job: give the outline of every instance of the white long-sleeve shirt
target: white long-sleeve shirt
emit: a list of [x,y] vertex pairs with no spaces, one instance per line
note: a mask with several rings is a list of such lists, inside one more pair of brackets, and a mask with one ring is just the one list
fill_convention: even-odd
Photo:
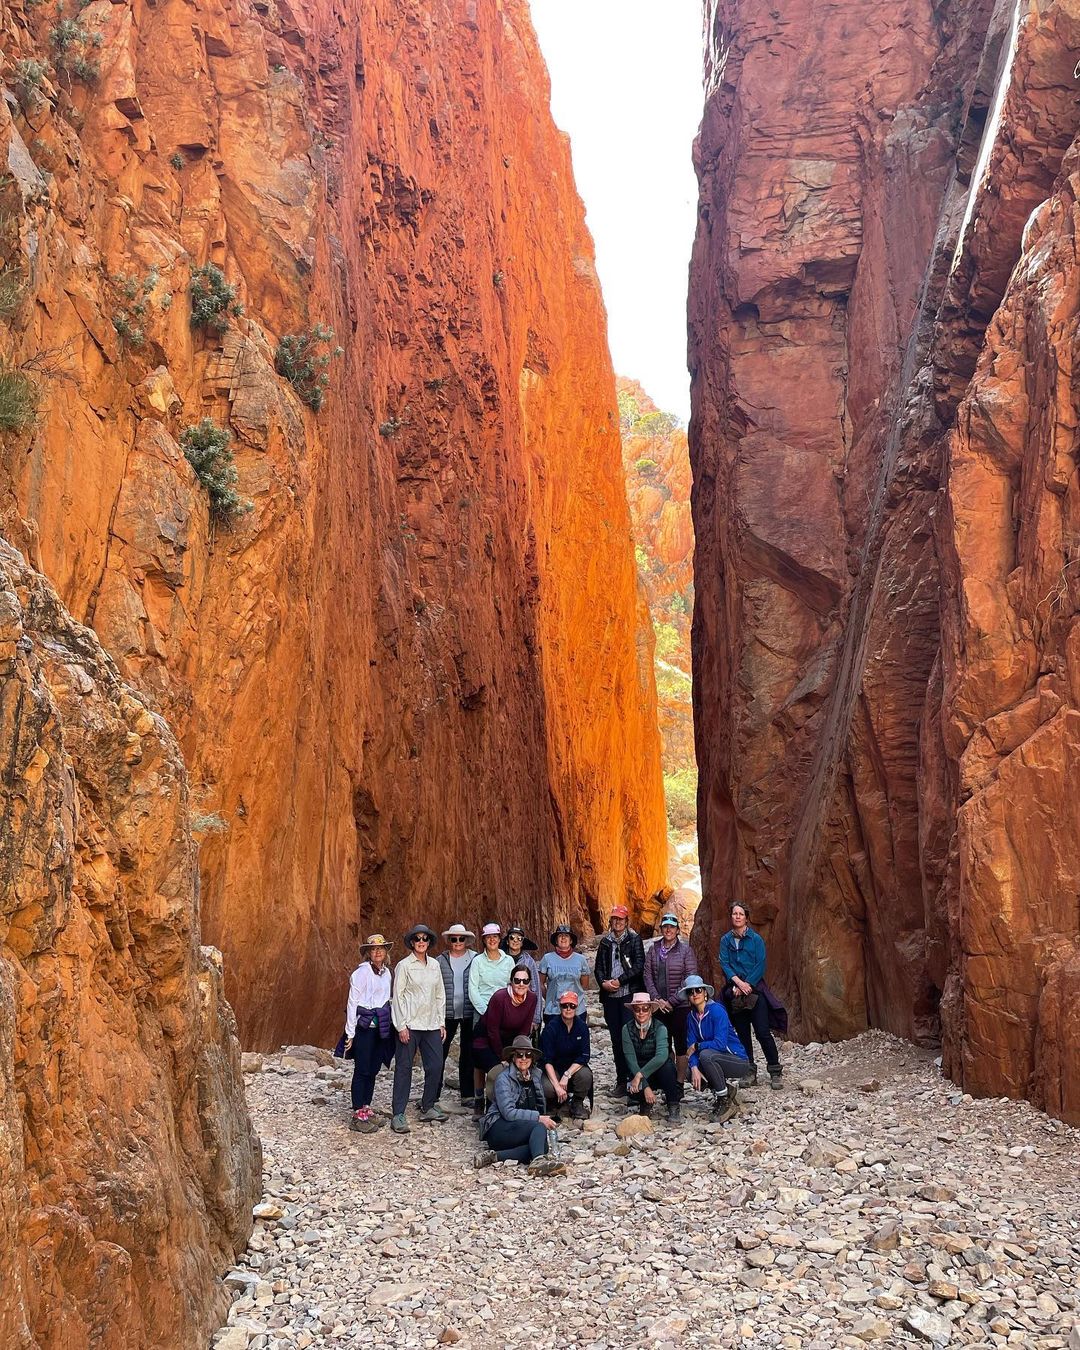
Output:
[[355,1033],[357,1010],[361,1007],[377,1010],[391,999],[391,975],[389,966],[385,964],[381,972],[377,974],[369,962],[364,961],[351,974],[345,1026],[346,1039],[352,1039]]
[[394,972],[391,1008],[393,1024],[398,1031],[407,1028],[418,1031],[435,1030],[444,1026],[446,1002],[442,968],[435,959],[429,957],[423,965],[413,953],[400,960]]

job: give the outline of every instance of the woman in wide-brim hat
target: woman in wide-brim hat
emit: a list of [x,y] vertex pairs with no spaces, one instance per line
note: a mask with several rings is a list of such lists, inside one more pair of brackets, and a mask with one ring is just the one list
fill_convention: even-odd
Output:
[[572,989],[578,996],[579,1017],[587,1014],[586,990],[591,986],[591,967],[587,958],[574,950],[579,936],[568,924],[561,924],[550,934],[550,942],[554,950],[545,954],[538,966],[544,1000],[544,1024],[560,1015],[559,1004],[560,995]]
[[637,992],[624,1005],[630,1010],[631,1018],[623,1028],[623,1048],[628,1070],[627,1099],[628,1109],[650,1116],[658,1091],[663,1092],[669,1120],[676,1121],[680,1118],[680,1105],[684,1089],[677,1078],[675,1065],[671,1055],[671,1043],[667,1029],[657,1013],[658,1001],[645,992]]
[[407,1133],[411,1129],[404,1114],[410,1096],[414,1058],[418,1050],[423,1066],[423,1085],[419,1117],[424,1122],[444,1122],[449,1118],[438,1104],[443,1072],[442,1044],[446,1035],[445,991],[442,970],[431,953],[438,936],[426,924],[417,923],[403,936],[410,953],[395,968],[391,1006],[392,1018],[397,1033],[393,1090],[391,1128],[396,1133]]
[[379,1069],[389,1067],[394,1051],[390,1006],[392,984],[388,956],[393,943],[377,932],[360,945],[360,964],[351,974],[343,1043],[344,1053],[354,1061],[351,1091],[352,1114],[349,1127],[361,1133],[371,1133],[382,1123],[370,1108]]
[[693,974],[687,977],[679,992],[688,1001],[689,1009],[687,1028],[690,1082],[695,1090],[711,1088],[713,1095],[712,1109],[715,1118],[722,1124],[737,1113],[737,1085],[748,1070],[748,1061],[743,1046],[723,1006],[714,1000],[714,988],[699,975]]
[[541,1075],[537,1064],[538,1052],[527,1035],[516,1037],[501,1055],[507,1066],[495,1080],[494,1101],[481,1121],[480,1136],[486,1146],[476,1155],[475,1166],[482,1167],[498,1161],[515,1161],[528,1164],[533,1174],[548,1175],[565,1173],[565,1165],[548,1156],[549,1130],[555,1130],[555,1121],[547,1113]]

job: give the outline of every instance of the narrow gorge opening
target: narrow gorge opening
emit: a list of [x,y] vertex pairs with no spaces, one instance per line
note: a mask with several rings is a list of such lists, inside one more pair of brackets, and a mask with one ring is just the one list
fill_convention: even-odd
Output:
[[569,135],[576,183],[596,249],[596,265],[603,292],[616,385],[622,455],[639,587],[638,642],[643,667],[651,666],[656,690],[669,844],[667,904],[691,932],[701,892],[697,837],[697,773],[694,746],[690,633],[694,609],[691,475],[686,428],[689,415],[689,377],[686,365],[686,289],[697,215],[697,182],[690,153],[700,118],[701,23],[693,3],[661,7],[639,1],[599,0],[586,6],[569,6],[561,0],[531,0],[532,17],[550,76],[552,113],[558,127]]

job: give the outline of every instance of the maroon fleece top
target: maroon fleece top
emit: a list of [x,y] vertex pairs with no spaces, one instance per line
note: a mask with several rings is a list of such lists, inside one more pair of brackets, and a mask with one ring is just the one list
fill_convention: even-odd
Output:
[[482,1048],[485,1044],[497,1055],[518,1036],[531,1037],[538,996],[530,989],[520,1006],[514,1006],[509,989],[501,989],[494,994],[482,1019],[479,1031],[474,1040],[475,1045]]

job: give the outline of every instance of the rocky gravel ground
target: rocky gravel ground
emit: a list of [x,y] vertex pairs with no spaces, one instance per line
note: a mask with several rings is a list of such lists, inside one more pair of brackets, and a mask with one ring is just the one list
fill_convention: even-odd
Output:
[[[469,1117],[455,1114],[446,1125],[422,1125],[410,1106],[411,1135],[359,1135],[347,1129],[349,1073],[325,1053],[300,1048],[272,1058],[246,1056],[249,1101],[265,1148],[265,1191],[250,1248],[226,1281],[235,1292],[229,1324],[214,1336],[215,1350],[262,1350],[312,1346],[621,1347],[839,1347],[925,1345],[1080,1350],[1080,1133],[1017,1102],[972,1100],[942,1078],[932,1058],[904,1042],[874,1032],[839,1046],[785,1047],[785,1090],[745,1090],[741,1115],[722,1127],[709,1122],[705,1100],[690,1092],[681,1125],[669,1126],[660,1111],[652,1133],[621,1140],[614,1131],[624,1112],[600,1092],[593,1120],[560,1128],[566,1176],[535,1180],[514,1163],[473,1171],[477,1135]],[[382,1077],[374,1105],[389,1114],[389,1076]],[[610,1059],[600,1054],[599,1083],[611,1082]]]

